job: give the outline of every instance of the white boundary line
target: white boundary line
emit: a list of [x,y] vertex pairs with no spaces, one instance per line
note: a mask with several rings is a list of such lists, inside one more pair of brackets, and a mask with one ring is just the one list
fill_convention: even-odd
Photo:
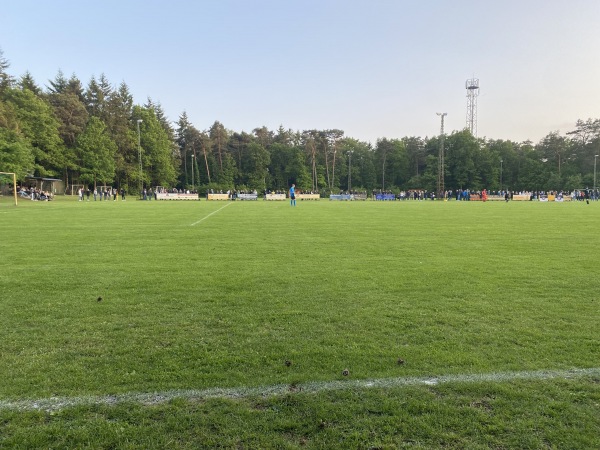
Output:
[[519,380],[530,380],[569,379],[590,376],[600,376],[600,368],[587,368],[587,369],[553,370],[489,373],[485,374],[460,374],[435,377],[416,377],[390,378],[367,380],[344,380],[324,382],[313,382],[252,387],[226,388],[212,388],[201,390],[174,390],[151,393],[130,393],[102,396],[56,397],[34,400],[0,400],[0,410],[27,411],[54,411],[76,406],[95,405],[113,405],[121,403],[136,403],[146,405],[162,404],[175,399],[198,400],[215,399],[236,399],[254,397],[270,397],[297,393],[314,394],[322,392],[349,389],[392,388],[407,386],[434,386],[439,384],[456,383],[488,383],[509,382]]
[[232,204],[233,203],[227,203],[227,204],[215,211],[209,214],[203,218],[191,224],[190,226],[194,226],[203,221],[209,217],[217,213],[228,206]]

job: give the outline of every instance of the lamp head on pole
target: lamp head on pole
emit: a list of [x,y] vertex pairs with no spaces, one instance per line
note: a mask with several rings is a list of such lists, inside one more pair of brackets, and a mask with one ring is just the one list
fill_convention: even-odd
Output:
[[143,122],[143,120],[141,119],[137,119],[137,123],[139,124]]

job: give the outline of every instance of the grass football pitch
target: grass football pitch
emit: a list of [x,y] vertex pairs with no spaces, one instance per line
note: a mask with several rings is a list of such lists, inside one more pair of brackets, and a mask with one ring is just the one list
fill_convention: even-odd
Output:
[[600,202],[583,203],[495,202],[299,202],[295,208],[287,202],[192,202],[122,201],[84,202],[62,197],[50,203],[21,200],[16,208],[5,198],[0,204],[0,448],[600,448],[600,234]]

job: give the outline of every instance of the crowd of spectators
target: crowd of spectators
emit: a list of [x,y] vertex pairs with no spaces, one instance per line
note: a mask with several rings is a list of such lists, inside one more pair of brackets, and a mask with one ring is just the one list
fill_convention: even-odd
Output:
[[247,199],[251,196],[256,196],[257,199],[259,193],[255,190],[247,190],[243,189],[245,190],[228,190],[227,193],[230,200],[235,200],[241,197],[243,197]]
[[111,200],[116,201],[118,196],[121,195],[121,200],[125,201],[125,191],[122,187],[119,191],[117,188],[109,187],[96,187],[92,190],[88,188],[80,188],[77,192],[79,201],[90,201],[91,197],[95,201],[106,201]]
[[156,193],[163,193],[184,194],[197,194],[197,190],[193,189],[193,190],[186,189],[186,190],[182,189],[172,188],[170,189],[162,187],[157,187],[156,189]]
[[579,201],[592,200],[597,201],[600,197],[600,191],[597,189],[582,189],[570,191],[519,191],[497,190],[490,191],[484,190],[477,190],[460,189],[456,190],[446,190],[442,196],[433,191],[423,190],[405,190],[395,193],[389,190],[372,190],[372,197],[374,200],[381,199],[387,200],[391,199],[396,200],[416,200],[420,201],[441,199],[463,201],[486,199],[495,198],[495,199],[512,200],[515,195],[525,196],[529,196],[529,200],[547,200],[548,196],[552,196],[559,201],[567,197],[572,200]]
[[[387,200],[413,201],[436,200],[441,199],[463,201],[478,200],[492,197],[498,199],[512,200],[515,195],[526,196],[532,201],[546,201],[550,196],[559,201],[566,199],[574,201],[598,201],[600,197],[600,190],[587,188],[570,191],[517,191],[501,190],[483,191],[463,189],[453,190],[447,190],[441,195],[437,195],[434,191],[410,189],[400,191],[396,193],[390,190],[372,190],[372,199]],[[116,200],[119,195],[125,201],[125,190],[109,187],[99,187],[92,190],[83,188],[78,189],[79,201],[90,200],[92,196],[95,201]],[[22,198],[27,198],[33,201],[48,201],[53,200],[53,194],[33,186],[17,186],[17,193]],[[191,194],[197,194],[196,190],[188,190],[173,188],[169,189],[161,187],[154,189],[144,189],[141,196],[143,200],[157,200],[157,193]],[[249,195],[258,195],[257,191],[248,189],[223,191],[210,189],[207,194],[227,194],[229,199],[235,200],[240,194]],[[355,190],[341,190],[338,195],[353,195],[360,198],[367,199],[367,192]],[[278,189],[274,190],[266,189],[263,194],[272,194],[287,195],[287,191]],[[308,194],[319,194],[308,190],[301,193]]]
[[576,190],[571,193],[572,200],[582,201],[589,200],[598,201],[600,195],[600,191],[597,189],[588,189],[584,190]]
[[53,200],[53,194],[49,192],[40,190],[36,187],[31,186],[27,188],[27,187],[18,186],[17,189],[18,195],[22,198],[27,198],[33,201],[49,201]]
[[[398,193],[395,193],[389,190],[373,190],[372,195],[372,199],[383,198],[388,199],[392,198],[396,200],[402,200],[400,201],[411,200],[435,200],[436,196],[435,192],[431,191],[423,190],[403,190]],[[447,191],[451,193],[453,191]]]

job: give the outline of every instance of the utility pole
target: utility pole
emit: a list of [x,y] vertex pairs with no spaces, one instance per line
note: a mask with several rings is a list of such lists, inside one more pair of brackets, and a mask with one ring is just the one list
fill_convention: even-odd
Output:
[[445,168],[444,153],[444,119],[447,113],[435,113],[441,117],[440,145],[439,151],[438,164],[438,178],[437,182],[438,198],[445,198],[444,172]]
[[192,166],[192,186],[194,190],[195,188],[195,181],[194,177],[195,167],[195,155],[193,152],[191,156]]
[[594,158],[594,191],[596,190],[596,165],[597,159],[599,155],[595,155]]
[[142,196],[143,184],[143,173],[142,166],[141,145],[141,141],[140,124],[144,121],[141,119],[137,119],[138,144],[138,156],[139,160],[140,182],[140,197]]
[[348,151],[349,160],[348,179],[348,192],[351,193],[351,159],[353,151],[351,150],[352,151]]

